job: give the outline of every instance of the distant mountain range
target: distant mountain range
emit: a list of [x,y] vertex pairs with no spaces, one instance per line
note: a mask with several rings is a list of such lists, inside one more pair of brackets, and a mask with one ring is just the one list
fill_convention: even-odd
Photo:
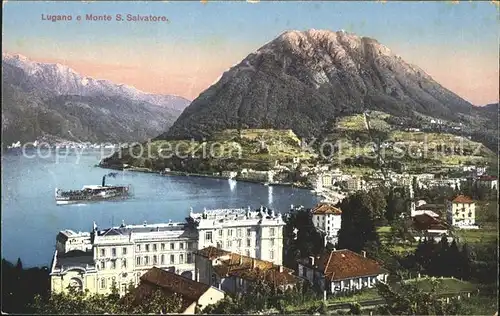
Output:
[[9,144],[15,141],[32,141],[43,136],[48,136],[75,141],[115,142],[130,141],[142,141],[155,136],[167,130],[191,101],[181,97],[169,95],[159,95],[142,92],[132,87],[105,80],[99,80],[83,76],[66,66],[59,64],[38,63],[23,56],[2,53],[2,128],[3,144]]
[[[418,113],[451,121],[461,120],[481,132],[487,129],[494,136],[497,127],[496,123],[486,117],[490,111],[474,106],[451,91],[442,86],[417,66],[411,65],[376,40],[341,31],[309,30],[307,31],[287,31],[248,56],[221,76],[220,80],[207,89],[189,105],[169,130],[157,138],[166,139],[199,138],[208,137],[217,131],[229,128],[268,128],[291,129],[301,137],[319,136],[338,117],[361,112],[368,109],[384,111],[395,116],[412,117]],[[489,125],[484,127],[485,120]]]

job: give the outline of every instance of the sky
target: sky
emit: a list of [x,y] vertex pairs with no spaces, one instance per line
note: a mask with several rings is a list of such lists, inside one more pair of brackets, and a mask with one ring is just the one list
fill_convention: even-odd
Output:
[[[130,85],[147,92],[179,95],[192,100],[217,80],[224,72],[263,45],[287,30],[327,29],[334,31],[343,30],[376,39],[408,62],[417,65],[444,86],[474,104],[481,105],[498,102],[499,80],[499,3],[462,1],[456,5],[450,2],[321,2],[315,1],[291,2],[216,2],[208,0],[187,2],[166,1],[150,2],[49,2],[9,1],[3,3],[3,52],[23,55],[36,61],[66,64],[83,75]],[[115,21],[115,14],[150,15],[165,16],[169,22],[141,22]],[[85,21],[85,14],[104,15],[113,15],[113,21]],[[52,15],[72,15],[72,21],[51,22],[42,18]],[[84,16],[80,22],[76,20],[77,15]]]

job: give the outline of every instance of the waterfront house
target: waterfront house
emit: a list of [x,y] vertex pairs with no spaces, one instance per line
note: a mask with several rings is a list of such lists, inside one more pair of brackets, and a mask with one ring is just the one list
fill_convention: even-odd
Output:
[[208,247],[195,252],[195,265],[196,277],[198,281],[218,288],[226,292],[235,294],[247,291],[249,286],[259,280],[273,287],[283,290],[294,287],[301,280],[294,275],[294,271],[281,265],[277,265],[272,262],[258,259],[227,251],[213,247]]
[[181,314],[195,314],[197,306],[202,311],[207,306],[216,303],[224,298],[225,293],[217,288],[186,278],[172,272],[153,267],[141,276],[139,285],[130,292],[132,299],[132,304],[139,305],[150,297],[155,291],[159,290],[166,298],[177,294],[182,300]]
[[221,172],[221,176],[225,178],[232,179],[236,177],[238,173],[239,172],[233,171],[229,171],[225,170]]
[[214,246],[230,251],[281,264],[283,256],[283,228],[285,224],[281,215],[262,207],[255,212],[248,209],[228,209],[206,210],[201,213],[190,212],[187,223],[160,223],[136,225],[123,224],[117,227],[100,230],[95,223],[91,233],[77,233],[67,230],[60,232],[56,239],[56,249],[50,271],[51,288],[55,293],[64,291],[70,286],[83,290],[87,289],[92,293],[109,294],[113,284],[117,286],[121,295],[125,294],[130,283],[137,285],[141,276],[154,266],[163,269],[171,271],[190,279],[194,279],[194,251],[210,246]]
[[326,235],[327,240],[333,244],[337,244],[337,238],[338,232],[341,227],[341,217],[342,211],[330,204],[326,203],[318,203],[315,207],[311,209],[312,216],[312,220],[315,227]]
[[298,276],[303,278],[316,285],[325,293],[336,293],[348,290],[356,290],[373,287],[375,283],[381,281],[385,282],[387,280],[388,272],[381,264],[374,260],[366,257],[366,252],[359,254],[347,249],[335,250],[317,257],[311,256],[311,257],[298,260]]
[[459,228],[470,229],[478,228],[475,224],[475,203],[469,196],[459,195],[451,200],[447,200],[446,203],[447,218],[448,224]]

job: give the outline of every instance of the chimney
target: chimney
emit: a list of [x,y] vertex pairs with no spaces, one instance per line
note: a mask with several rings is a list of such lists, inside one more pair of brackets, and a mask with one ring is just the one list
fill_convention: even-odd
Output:
[[315,261],[315,257],[314,256],[310,256],[309,259],[309,264],[313,266],[314,266]]
[[241,254],[239,257],[239,265],[241,266],[243,263],[243,257]]
[[199,271],[198,267],[195,271],[195,281],[198,282],[199,282]]
[[283,273],[283,267],[281,264],[279,267],[279,272],[282,273]]
[[366,258],[366,251],[362,250],[364,251],[361,251],[362,256]]
[[252,263],[251,267],[253,270],[254,268],[255,270],[256,262],[255,258],[252,258]]

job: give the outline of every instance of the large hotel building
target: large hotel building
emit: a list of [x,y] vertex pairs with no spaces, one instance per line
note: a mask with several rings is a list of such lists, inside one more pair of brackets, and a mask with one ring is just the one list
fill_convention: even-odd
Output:
[[228,209],[206,210],[201,213],[191,213],[185,223],[173,223],[130,225],[123,223],[118,227],[99,230],[95,223],[92,232],[76,233],[68,229],[58,233],[56,240],[56,247],[51,268],[51,288],[53,292],[59,292],[71,287],[103,294],[109,293],[115,284],[121,294],[125,294],[130,285],[138,285],[141,275],[153,267],[169,270],[191,279],[197,279],[194,262],[194,252],[210,246],[251,257],[272,262],[278,265],[282,265],[283,249],[283,228],[285,224],[281,215],[262,207],[256,211],[241,209]]

